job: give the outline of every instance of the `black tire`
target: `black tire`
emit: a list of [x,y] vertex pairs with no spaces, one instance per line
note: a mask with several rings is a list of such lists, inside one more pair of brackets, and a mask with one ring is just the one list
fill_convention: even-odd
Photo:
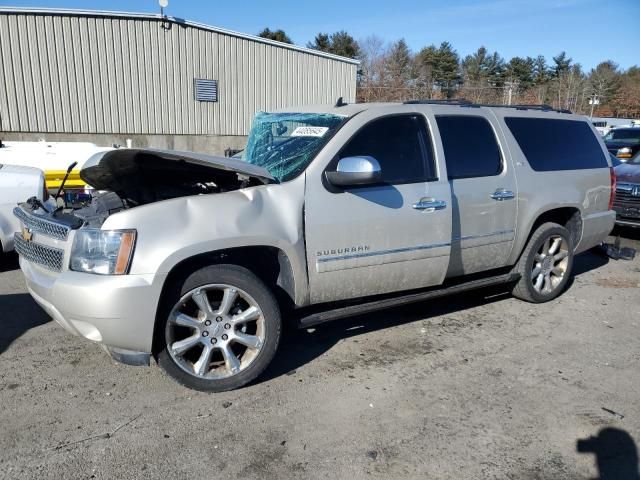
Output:
[[[239,388],[251,382],[265,370],[275,355],[281,335],[281,319],[278,305],[272,293],[258,277],[246,268],[234,265],[222,264],[204,267],[189,275],[181,285],[177,285],[167,292],[168,297],[163,302],[164,307],[158,318],[158,324],[156,328],[156,357],[159,365],[166,373],[179,383],[191,389],[207,392],[220,392]],[[207,378],[185,371],[185,361],[181,366],[169,351],[167,322],[174,309],[185,296],[201,287],[222,284],[234,287],[237,291],[252,297],[261,312],[263,339],[258,352],[245,368],[225,378]],[[215,340],[218,333],[211,333],[211,341]],[[213,326],[204,328],[216,328],[215,321]],[[236,331],[234,325],[230,331]],[[193,370],[197,369],[193,363]]]
[[[543,303],[554,299],[563,292],[570,278],[574,257],[574,247],[571,233],[564,227],[556,223],[548,222],[539,226],[534,232],[526,246],[514,271],[520,274],[520,278],[512,292],[515,297],[531,303]],[[534,268],[541,264],[538,260],[547,240],[559,237],[563,239],[561,246],[566,245],[567,256],[560,260],[565,274],[554,284],[550,281],[553,285],[550,290],[546,291],[547,279],[543,279],[544,285],[542,291],[537,290],[535,285],[540,273],[534,276]],[[543,273],[549,267],[545,265],[540,267]]]

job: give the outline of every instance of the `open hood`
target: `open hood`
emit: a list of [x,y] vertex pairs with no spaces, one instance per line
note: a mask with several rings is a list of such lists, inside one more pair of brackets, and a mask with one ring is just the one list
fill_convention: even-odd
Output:
[[215,193],[220,193],[277,182],[266,169],[237,159],[212,156],[190,152],[147,149],[120,149],[98,153],[89,158],[80,172],[80,177],[89,185],[98,190],[112,191],[122,202],[126,209],[146,204],[178,197]]
[[189,152],[149,149],[119,149],[95,154],[86,162],[80,173],[81,179],[96,189],[119,191],[128,186],[137,187],[150,182],[177,186],[185,181],[205,183],[223,180],[243,180],[251,184],[263,184],[272,183],[276,181],[267,170],[241,160]]
[[201,194],[219,193],[277,182],[267,170],[238,159],[219,157],[190,152],[147,149],[119,149],[98,153],[89,158],[80,172],[80,177],[89,185],[96,189],[114,192],[128,208],[173,198]]

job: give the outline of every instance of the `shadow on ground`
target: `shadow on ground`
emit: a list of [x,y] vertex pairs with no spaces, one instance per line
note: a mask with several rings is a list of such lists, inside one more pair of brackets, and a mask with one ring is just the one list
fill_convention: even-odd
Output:
[[[291,372],[310,362],[332,348],[340,340],[413,322],[461,311],[488,304],[510,297],[510,285],[505,285],[465,293],[369,314],[339,320],[318,326],[313,329],[286,329],[276,356],[264,374],[258,379],[258,383],[272,379]],[[575,259],[572,277],[579,276],[607,264],[609,259],[604,255],[590,251],[579,255]],[[573,277],[568,285],[570,289]]]
[[19,269],[18,256],[13,252],[4,254],[0,252],[0,273],[11,271]]
[[[640,228],[616,226],[609,236],[616,237],[620,236],[623,244],[628,243],[633,243],[633,241],[640,241]],[[630,241],[632,242],[625,242],[625,240]]]
[[576,443],[576,449],[579,453],[594,454],[599,475],[597,480],[640,480],[640,473],[638,469],[638,449],[633,439],[629,433],[618,428],[608,427],[601,429],[598,435],[583,439],[579,439]]
[[25,293],[20,294],[12,294],[0,295],[0,354],[4,352],[14,341],[30,329],[44,324],[52,320],[35,302],[29,294]]

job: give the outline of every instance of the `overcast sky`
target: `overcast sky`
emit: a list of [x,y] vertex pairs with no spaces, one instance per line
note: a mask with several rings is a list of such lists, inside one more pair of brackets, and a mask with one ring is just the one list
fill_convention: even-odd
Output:
[[[366,1],[332,0],[313,1],[303,0],[245,0],[225,1],[169,0],[167,14],[254,35],[264,27],[284,29],[297,45],[305,45],[319,32],[332,32],[344,29],[358,39],[374,34],[389,42],[403,37],[412,49],[416,51],[426,45],[450,41],[462,57],[483,45],[492,51],[496,50],[504,57],[545,55],[550,62],[551,57],[564,50],[587,70],[603,60],[612,59],[623,68],[640,64],[640,0],[490,0],[482,1],[460,0],[370,0]],[[0,6],[70,8],[157,13],[159,9],[157,0],[15,0],[9,2],[0,0]]]

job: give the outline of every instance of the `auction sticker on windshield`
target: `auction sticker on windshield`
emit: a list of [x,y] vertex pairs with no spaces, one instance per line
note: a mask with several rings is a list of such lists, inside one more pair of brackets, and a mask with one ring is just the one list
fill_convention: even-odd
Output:
[[291,134],[291,136],[299,136],[316,137],[320,137],[324,136],[329,129],[328,127],[306,126],[300,126],[295,129]]

